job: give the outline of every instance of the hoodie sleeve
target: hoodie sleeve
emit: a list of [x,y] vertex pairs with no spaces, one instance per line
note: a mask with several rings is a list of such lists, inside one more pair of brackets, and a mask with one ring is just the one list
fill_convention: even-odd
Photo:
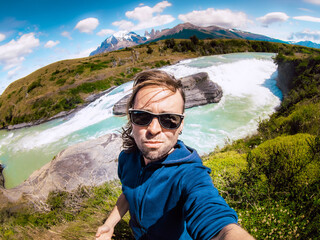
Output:
[[124,151],[121,151],[118,158],[118,176],[120,180],[122,179],[122,175],[123,167],[125,156],[124,157],[125,153]]
[[184,175],[184,185],[183,196],[184,202],[183,211],[187,226],[187,229],[190,235],[194,239],[210,239],[220,232],[222,228],[232,223],[237,223],[237,215],[235,211],[229,207],[223,198],[219,195],[218,191],[214,186],[208,172],[209,169],[201,165],[199,165],[194,168],[188,170],[188,173]]

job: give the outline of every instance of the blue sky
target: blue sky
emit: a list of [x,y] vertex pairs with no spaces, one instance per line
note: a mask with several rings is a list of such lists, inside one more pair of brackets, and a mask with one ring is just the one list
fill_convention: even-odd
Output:
[[264,35],[284,40],[298,41],[303,40],[309,40],[320,43],[320,0],[209,0],[177,0],[159,1],[90,0],[22,0],[8,1],[0,0],[1,6],[0,13],[0,95],[9,83],[27,75],[41,67],[60,60],[76,58],[88,56],[90,52],[94,50],[111,34],[121,30],[133,31],[139,34],[143,35],[146,30],[170,28],[185,22],[190,22],[196,25],[203,26],[216,25],[227,28],[234,28]]

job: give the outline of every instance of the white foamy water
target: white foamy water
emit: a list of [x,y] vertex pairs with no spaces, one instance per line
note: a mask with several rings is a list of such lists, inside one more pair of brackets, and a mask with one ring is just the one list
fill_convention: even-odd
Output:
[[[241,138],[254,132],[257,128],[259,120],[267,118],[280,103],[281,93],[275,84],[276,67],[271,58],[273,54],[253,53],[243,53],[239,54],[233,54],[205,57],[183,61],[177,64],[162,69],[173,74],[178,78],[200,72],[208,72],[210,79],[216,82],[223,88],[224,96],[218,104],[213,104],[187,109],[184,129],[181,138],[186,144],[196,149],[201,154],[209,153],[217,146],[223,146],[227,141]],[[59,119],[33,127],[11,131],[0,131],[0,162],[6,166],[4,172],[6,180],[6,187],[10,188],[17,185],[27,178],[32,172],[51,160],[58,152],[73,144],[102,136],[107,133],[119,131],[126,121],[126,117],[117,117],[112,114],[112,106],[130,91],[133,83],[127,83],[108,93],[67,119]]]
[[40,131],[35,132],[24,137],[19,140],[15,146],[16,150],[25,149],[29,149],[38,148],[61,140],[77,131],[96,124],[100,122],[113,116],[112,109],[115,103],[122,99],[125,95],[129,94],[132,87],[132,82],[129,82],[116,89],[112,91],[108,94],[103,96],[96,100],[80,111],[74,116],[68,120],[56,126]]

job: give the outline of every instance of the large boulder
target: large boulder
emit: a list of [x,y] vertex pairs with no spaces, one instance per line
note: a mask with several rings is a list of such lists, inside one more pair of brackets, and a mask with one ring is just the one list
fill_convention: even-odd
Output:
[[71,191],[76,189],[80,186],[97,186],[112,180],[118,179],[117,175],[118,157],[122,147],[122,140],[120,135],[114,134],[108,134],[99,138],[74,145],[62,151],[50,162],[32,174],[27,180],[17,187],[10,189],[0,189],[0,203],[2,202],[14,203],[23,200],[38,202],[46,199],[50,191],[60,190],[67,191]]
[[[211,103],[216,103],[220,101],[223,95],[222,88],[216,83],[215,83],[209,79],[208,73],[204,72],[199,73],[195,74],[185,77],[179,79],[182,83],[183,87],[186,97],[186,108],[191,108],[191,107],[203,105]],[[126,106],[128,99],[131,95],[129,94],[124,97],[118,102],[114,105],[113,110],[114,115],[126,115]]]

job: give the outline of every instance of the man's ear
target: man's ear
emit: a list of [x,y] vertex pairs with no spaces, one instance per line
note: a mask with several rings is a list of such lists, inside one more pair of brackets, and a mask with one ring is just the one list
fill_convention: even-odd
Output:
[[184,119],[183,119],[179,128],[179,133],[181,136],[182,132],[184,125]]

